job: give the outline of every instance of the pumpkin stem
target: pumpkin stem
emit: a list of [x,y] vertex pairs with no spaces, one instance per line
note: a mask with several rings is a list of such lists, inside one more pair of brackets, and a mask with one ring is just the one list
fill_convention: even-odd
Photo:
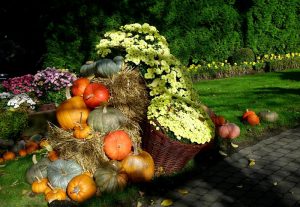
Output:
[[82,113],[84,112],[80,112],[80,123],[79,123],[81,127],[82,121]]
[[47,184],[53,192],[54,188],[49,181],[48,183],[47,181]]
[[138,147],[137,142],[134,142],[133,147],[134,152],[133,153],[134,155],[138,155]]
[[107,112],[107,108],[106,104],[103,108],[103,113],[106,114]]
[[35,176],[35,178],[39,181],[37,182],[41,182],[41,180],[37,177],[39,176]]
[[71,98],[70,87],[66,87],[66,92],[65,96],[66,94],[66,99],[70,99]]

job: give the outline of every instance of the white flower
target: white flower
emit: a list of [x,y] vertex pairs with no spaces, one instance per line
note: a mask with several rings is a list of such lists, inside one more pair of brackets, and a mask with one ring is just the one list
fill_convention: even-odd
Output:
[[34,109],[36,104],[26,93],[21,93],[23,94],[19,94],[12,97],[14,98],[12,98],[8,101],[7,106],[10,106],[16,109],[17,108],[19,108],[21,104],[25,103],[28,104],[31,109]]
[[12,97],[12,94],[7,92],[2,92],[4,93],[0,93],[0,99],[6,99]]

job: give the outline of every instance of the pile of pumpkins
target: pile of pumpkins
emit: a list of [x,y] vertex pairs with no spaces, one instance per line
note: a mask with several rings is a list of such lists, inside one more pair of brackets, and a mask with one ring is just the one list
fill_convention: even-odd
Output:
[[29,154],[31,154],[40,149],[39,143],[40,142],[31,140],[25,141],[26,140],[21,140],[17,142],[15,146],[13,146],[11,150],[5,151],[0,159],[0,164],[4,163],[4,162],[16,159],[18,157],[24,157],[28,155]]
[[[113,107],[108,104],[110,97],[109,89],[103,83],[92,83],[89,78],[81,77],[74,82],[71,88],[72,96],[58,106],[56,113],[57,121],[62,129],[72,132],[74,139],[85,140],[99,138],[92,135],[95,132],[100,133],[103,137],[103,150],[109,160],[98,167],[94,174],[87,172],[74,160],[66,160],[60,159],[58,153],[54,151],[46,140],[42,142],[42,147],[47,149],[48,153],[48,158],[44,158],[34,164],[27,170],[26,179],[32,186],[32,191],[36,193],[44,193],[47,201],[61,200],[70,199],[77,202],[82,202],[94,196],[97,191],[109,193],[123,190],[126,185],[130,182],[146,182],[151,180],[154,175],[154,161],[150,154],[138,148],[132,141],[129,134],[124,130],[119,127],[127,122],[127,118],[123,115],[121,111]],[[52,153],[53,157],[49,155]]]

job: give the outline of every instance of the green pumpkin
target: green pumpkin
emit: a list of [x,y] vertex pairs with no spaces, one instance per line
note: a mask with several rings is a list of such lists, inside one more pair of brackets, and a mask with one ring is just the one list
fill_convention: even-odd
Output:
[[52,162],[47,158],[42,158],[41,160],[37,162],[36,160],[32,162],[34,162],[34,163],[31,167],[27,169],[25,177],[26,177],[26,181],[30,184],[31,184],[38,179],[46,178],[47,176],[47,171],[48,165]]
[[118,129],[121,126],[125,123],[126,123],[127,119],[120,110],[112,107],[108,107],[104,106],[106,107],[99,107],[94,110],[89,114],[88,119],[88,124],[94,131],[98,131],[105,134],[106,133],[110,131]]
[[95,62],[89,62],[81,67],[80,72],[85,76],[94,74],[97,77],[105,77],[103,78],[109,77],[116,73],[117,73],[121,70],[123,62],[123,57],[119,56],[116,56],[113,60],[109,59],[101,59]]
[[261,119],[268,122],[274,122],[278,120],[278,114],[276,112],[266,111],[262,111],[258,113],[258,115],[260,118]]
[[117,161],[110,161],[100,166],[102,167],[98,168],[94,174],[94,177],[95,181],[101,192],[113,193],[119,191],[123,190],[125,186],[126,186],[128,181],[128,177],[126,173],[121,167],[119,162]]
[[65,190],[66,190],[68,184],[72,178],[76,176],[81,174],[83,171],[82,167],[75,161],[73,160],[66,160],[58,159],[50,164],[47,169],[48,179],[51,185],[56,188],[61,188]]

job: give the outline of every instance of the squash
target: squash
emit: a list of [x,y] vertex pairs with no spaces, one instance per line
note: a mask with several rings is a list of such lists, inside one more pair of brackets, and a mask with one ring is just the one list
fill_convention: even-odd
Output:
[[53,188],[50,192],[46,193],[45,198],[45,200],[49,203],[53,202],[55,200],[66,200],[67,198],[66,192],[62,189],[58,188],[54,189]]
[[260,118],[261,119],[268,122],[274,122],[278,120],[278,114],[276,112],[266,111],[262,111],[258,113],[258,115]]
[[100,83],[90,83],[86,88],[84,92],[83,97],[85,103],[88,107],[93,108],[97,107],[108,102],[110,97],[110,94],[108,88],[104,85]]
[[42,179],[47,177],[47,168],[51,161],[47,158],[43,158],[39,161],[37,163],[36,156],[37,155],[33,155],[32,157],[33,165],[27,169],[26,174],[26,181],[30,184],[37,180],[36,178]]
[[129,178],[132,182],[142,182],[149,181],[153,178],[154,174],[154,168],[155,168],[153,159],[151,155],[147,152],[146,151],[142,151],[138,153],[135,146],[134,150],[135,150],[133,154],[128,156],[124,159],[122,160],[121,165],[127,174]]
[[99,107],[91,112],[88,117],[88,121],[87,119],[88,124],[94,131],[98,131],[104,134],[110,131],[118,129],[119,127],[125,123],[126,123],[127,119],[120,110],[112,107],[108,107],[104,106],[105,107]]
[[118,191],[122,191],[126,186],[128,181],[128,177],[126,173],[122,168],[120,163],[117,161],[110,161],[105,163],[95,171],[94,176],[95,181],[101,192],[113,193]]
[[112,131],[105,136],[104,139],[104,145],[103,149],[106,154],[110,159],[115,160],[122,160],[127,156],[128,156],[131,151],[132,144],[131,139],[127,133],[123,130],[115,130],[117,131]]
[[72,87],[71,86],[71,91],[73,96],[83,96],[84,91],[89,84],[90,84],[90,80],[87,78],[82,77],[74,81]]
[[95,62],[89,62],[81,67],[80,72],[85,75],[89,75],[93,74],[97,77],[104,77],[104,78],[112,76],[112,75],[117,73],[121,70],[123,63],[124,58],[121,56],[116,56],[113,60],[104,58],[105,59],[101,59]]
[[260,122],[260,121],[259,117],[255,114],[250,114],[252,115],[248,115],[246,119],[248,123],[252,126],[258,125]]
[[25,157],[27,155],[27,151],[24,149],[20,149],[18,153],[20,155],[18,156]]
[[72,129],[79,123],[86,123],[89,114],[89,110],[86,105],[82,97],[78,96],[74,96],[60,104],[56,111],[56,114],[57,120],[59,124],[63,129],[67,130]]
[[225,118],[222,116],[216,116],[211,118],[213,122],[215,125],[216,126],[220,126],[225,124],[226,122]]
[[83,171],[82,167],[75,161],[73,160],[65,160],[59,159],[55,161],[50,163],[47,170],[48,178],[49,181],[53,187],[57,188],[66,189],[69,182],[72,178],[82,173]]
[[32,192],[37,193],[37,194],[39,193],[43,193],[47,190],[45,189],[48,189],[48,179],[46,178],[38,179],[40,178],[36,177],[37,180],[32,183]]
[[27,142],[25,146],[26,146],[26,150],[27,154],[30,154],[39,149],[39,144],[37,144],[37,143],[33,141],[28,141],[30,142]]
[[67,193],[70,198],[75,201],[79,202],[83,202],[89,199],[95,195],[97,190],[96,184],[91,176],[84,174],[80,174],[82,175],[75,176],[69,183],[67,187]]
[[48,157],[50,161],[54,161],[58,159],[59,157],[58,152],[54,150],[50,151],[49,150],[47,157],[48,155]]
[[256,115],[256,113],[254,111],[246,109],[246,110],[243,115],[242,118],[242,119],[246,119],[249,115]]
[[218,127],[217,129],[218,135],[222,138],[228,139],[232,139],[237,138],[240,134],[240,129],[236,124],[232,123],[227,123],[223,125]]
[[16,154],[15,153],[11,151],[8,151],[3,154],[3,159],[6,161],[10,160],[14,160],[16,156]]
[[73,136],[78,139],[87,139],[91,138],[91,127],[86,124],[82,124],[84,125],[79,125],[74,127],[74,129]]

